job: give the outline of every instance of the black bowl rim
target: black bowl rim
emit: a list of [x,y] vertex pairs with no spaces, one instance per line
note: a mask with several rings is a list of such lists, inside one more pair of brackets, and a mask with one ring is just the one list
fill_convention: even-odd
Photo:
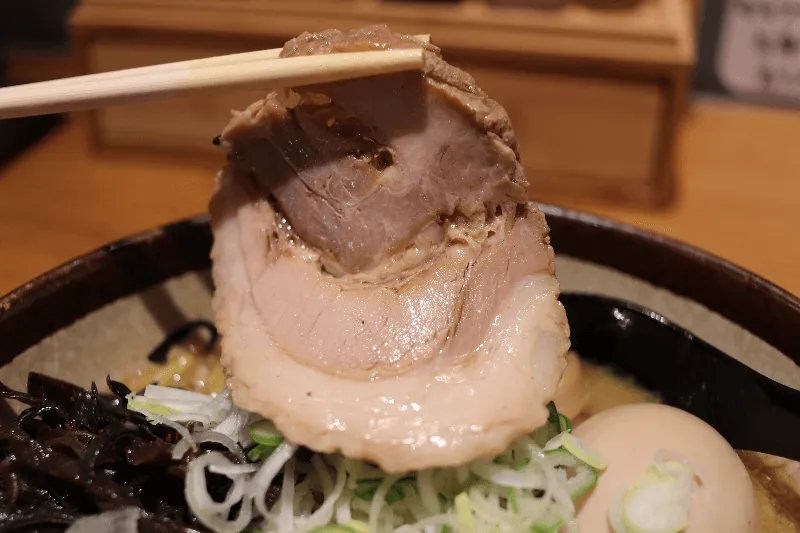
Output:
[[[547,218],[554,247],[558,253],[612,268],[648,282],[701,304],[741,326],[800,364],[800,301],[788,292],[763,278],[714,255],[678,241],[594,215],[546,204],[538,204]],[[112,243],[67,262],[19,287],[0,299],[0,366],[8,363],[25,350],[84,316],[110,303],[182,274],[209,268],[212,239],[208,215],[202,215],[141,233]]]

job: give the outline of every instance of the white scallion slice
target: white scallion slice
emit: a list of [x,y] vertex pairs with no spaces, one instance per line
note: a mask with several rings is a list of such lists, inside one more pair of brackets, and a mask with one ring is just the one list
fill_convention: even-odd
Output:
[[221,444],[236,456],[240,463],[245,463],[246,459],[244,454],[240,447],[230,438],[222,434],[217,433],[213,431],[206,431],[193,434],[191,439],[183,439],[177,443],[173,449],[172,456],[175,460],[182,458],[189,449],[189,448],[196,449],[197,444],[207,442]]
[[233,405],[226,390],[215,398],[195,392],[154,385],[148,385],[143,395],[128,394],[128,409],[139,412],[152,419],[156,416],[173,422],[184,423],[193,422],[202,424],[205,428],[209,428],[225,420],[232,413]]
[[595,486],[598,480],[597,470],[576,457],[575,455],[562,448],[554,450],[546,451],[545,455],[554,467],[567,469],[566,477],[567,475],[566,487],[569,493],[571,499],[575,500],[585,494]]
[[475,518],[472,512],[471,503],[467,493],[460,493],[455,497],[454,504],[456,519],[463,533],[477,533],[477,527]]
[[180,411],[164,405],[156,401],[152,401],[140,396],[129,399],[127,406],[129,410],[139,412],[146,415],[151,413],[156,415],[165,416],[179,413]]
[[576,437],[570,433],[563,433],[560,435],[561,441],[561,445],[569,452],[588,465],[598,470],[604,470],[607,466],[605,460],[596,452],[587,446]]
[[[343,493],[347,477],[347,473],[342,461],[339,461],[336,467],[336,484],[323,490],[325,499],[322,504],[308,518],[304,523],[305,526],[320,526],[324,524],[329,524],[334,518],[336,503]],[[304,531],[301,527],[298,531]]]
[[268,420],[261,420],[251,424],[249,428],[250,436],[255,443],[265,446],[277,447],[285,440],[273,423]]
[[592,489],[597,484],[598,478],[597,470],[588,466],[582,466],[580,467],[576,467],[575,474],[567,480],[567,489],[572,499],[576,500],[584,495]]
[[351,520],[344,525],[352,530],[356,533],[370,533],[368,524],[365,522],[357,520]]
[[264,517],[270,517],[271,515],[266,503],[266,494],[270,487],[273,480],[283,468],[286,462],[293,456],[298,446],[282,443],[268,459],[263,462],[258,471],[250,480],[248,486],[248,491],[254,502],[257,511]]
[[529,465],[519,470],[487,462],[476,462],[470,465],[471,470],[479,477],[492,483],[504,487],[511,487],[523,489],[542,489],[547,486],[547,480],[539,467]]
[[190,400],[174,399],[168,399],[152,398],[145,396],[137,396],[132,397],[130,401],[160,405],[170,409],[177,413],[196,412],[201,412],[208,403]]
[[677,533],[684,530],[688,526],[689,514],[689,495],[687,491],[690,487],[674,479],[643,483],[635,486],[625,494],[622,503],[622,520],[626,528],[633,533]]
[[162,386],[150,384],[145,387],[144,396],[149,399],[156,400],[171,400],[204,403],[210,403],[214,398],[208,395],[192,391],[171,387]]
[[692,478],[696,476],[696,470],[688,461],[673,459],[666,457],[661,457],[658,453],[654,459],[654,463],[652,469],[663,476],[676,478],[681,477],[685,477]]
[[[310,533],[360,533],[360,530],[353,528],[350,524],[344,525],[336,524],[327,525],[318,527],[310,531]],[[363,532],[369,533],[367,528]]]
[[696,475],[695,471],[691,465],[675,460],[669,460],[662,462],[655,461],[653,465],[649,467],[645,474],[637,483],[637,485],[643,485],[656,482],[669,481],[680,481],[685,485],[690,485],[692,480]]
[[[220,469],[226,470],[234,465],[222,454],[216,451],[211,451],[190,462],[188,466],[184,490],[186,499],[192,512],[203,524],[216,533],[239,533],[250,523],[252,515],[252,500],[245,496],[245,478],[239,473],[228,477],[232,478],[233,483],[223,502],[216,502],[208,492],[205,470],[211,465],[217,465]],[[241,500],[241,507],[237,517],[230,520],[230,510]]]
[[531,526],[530,533],[557,533],[561,528],[563,524],[563,519],[559,516],[555,514],[549,514]]

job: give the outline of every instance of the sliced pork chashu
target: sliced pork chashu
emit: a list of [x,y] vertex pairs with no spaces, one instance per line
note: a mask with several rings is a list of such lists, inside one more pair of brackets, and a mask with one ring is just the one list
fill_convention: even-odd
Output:
[[[213,272],[217,290],[214,302],[217,323],[223,335],[223,360],[236,405],[271,418],[290,441],[324,452],[340,451],[348,457],[370,460],[389,472],[455,465],[503,451],[515,438],[545,423],[545,404],[554,396],[568,346],[568,325],[560,303],[546,221],[535,205],[526,202],[526,183],[512,129],[505,111],[478,88],[470,76],[442,61],[438,48],[426,46],[426,70],[273,93],[235,116],[220,138],[229,151],[229,164],[219,175],[211,205],[214,236]],[[383,26],[344,33],[336,31],[302,35],[286,44],[283,56],[419,46],[412,38],[393,34]]]

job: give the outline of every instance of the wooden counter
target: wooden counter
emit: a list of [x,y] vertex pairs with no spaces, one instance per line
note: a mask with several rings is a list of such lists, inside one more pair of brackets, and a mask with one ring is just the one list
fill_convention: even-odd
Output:
[[[695,245],[733,261],[800,295],[800,231],[790,229],[800,227],[800,153],[796,139],[800,137],[800,112],[752,108],[712,102],[697,103],[684,122],[679,141],[678,199],[672,207],[661,211],[626,209],[587,203],[570,206],[621,220]],[[187,159],[123,155],[91,156],[85,138],[74,124],[57,131],[0,172],[0,294],[7,291],[42,272],[88,250],[131,233],[205,211],[216,167]]]

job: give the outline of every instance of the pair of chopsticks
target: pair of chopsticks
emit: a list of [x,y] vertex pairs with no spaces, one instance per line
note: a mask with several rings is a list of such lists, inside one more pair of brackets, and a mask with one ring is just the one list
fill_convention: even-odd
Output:
[[[279,58],[281,48],[102,73],[9,87],[0,89],[0,119],[79,111],[109,106],[167,98],[199,91],[234,88],[257,87],[267,90],[333,82],[381,74],[422,69],[424,60],[422,48],[396,50],[359,52]],[[429,42],[429,35],[416,36],[421,44]]]

